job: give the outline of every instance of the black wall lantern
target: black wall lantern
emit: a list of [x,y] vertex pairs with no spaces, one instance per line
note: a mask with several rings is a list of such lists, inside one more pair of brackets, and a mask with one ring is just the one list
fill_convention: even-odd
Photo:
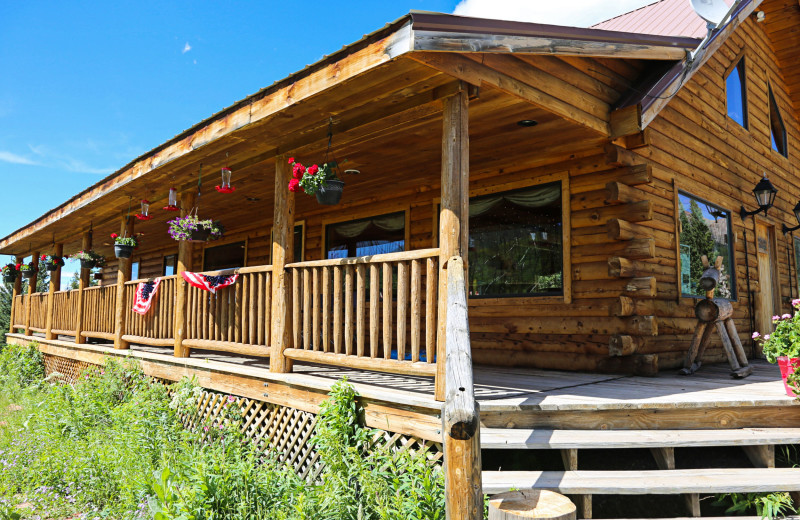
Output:
[[742,219],[748,216],[754,215],[763,212],[766,214],[768,209],[773,206],[776,195],[778,191],[767,178],[766,172],[763,177],[758,183],[753,190],[754,195],[759,208],[753,211],[747,211],[743,205],[740,210],[740,215]]
[[784,235],[790,232],[800,229],[800,201],[794,206],[793,212],[798,222],[798,225],[790,228],[784,223],[782,226],[782,230]]

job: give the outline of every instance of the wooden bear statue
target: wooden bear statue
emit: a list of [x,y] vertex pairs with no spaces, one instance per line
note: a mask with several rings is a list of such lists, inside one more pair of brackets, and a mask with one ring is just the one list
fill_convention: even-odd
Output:
[[722,256],[717,257],[714,266],[710,266],[706,256],[702,256],[704,271],[698,285],[706,291],[706,298],[698,301],[695,307],[695,312],[698,322],[684,365],[678,374],[685,375],[691,375],[700,368],[704,352],[710,341],[715,328],[719,335],[734,377],[741,378],[749,376],[753,369],[749,364],[732,318],[733,311],[731,303],[727,300],[714,298],[714,291],[719,281]]

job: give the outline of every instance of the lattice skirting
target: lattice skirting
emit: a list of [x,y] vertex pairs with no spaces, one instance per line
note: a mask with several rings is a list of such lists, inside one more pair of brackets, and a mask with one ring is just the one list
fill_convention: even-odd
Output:
[[53,377],[63,383],[74,384],[80,376],[88,367],[93,366],[91,363],[48,354],[44,354],[45,375],[49,376],[57,374]]
[[[302,478],[312,481],[317,480],[323,468],[318,453],[309,444],[317,419],[315,414],[297,409],[263,401],[234,396],[242,411],[242,431],[258,448],[275,456],[282,462],[292,467]],[[423,451],[431,463],[441,463],[443,452],[441,443],[428,441],[412,436],[377,429],[371,440],[371,449],[389,448],[394,451]],[[203,425],[217,426],[223,422],[227,394],[204,389],[199,399],[197,413],[184,418],[184,427],[193,428]],[[56,373],[59,381],[69,384],[75,383],[80,375],[92,364],[63,357],[44,354],[45,375]],[[159,379],[153,381],[169,385],[171,381]]]

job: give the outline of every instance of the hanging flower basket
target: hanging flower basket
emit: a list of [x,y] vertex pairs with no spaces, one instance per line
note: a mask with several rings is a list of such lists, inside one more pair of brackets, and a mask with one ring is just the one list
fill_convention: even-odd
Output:
[[97,273],[93,273],[93,279],[98,280],[102,280],[103,278],[103,274],[100,272],[95,272]]
[[116,258],[126,258],[126,259],[131,257],[135,246],[119,244],[115,244],[114,249]]
[[84,269],[91,269],[95,267],[96,265],[96,260],[92,259],[82,259],[80,260],[81,268]]
[[214,240],[224,235],[224,228],[220,222],[209,219],[203,220],[199,219],[196,215],[191,214],[184,217],[178,217],[168,222],[169,226],[168,234],[175,240],[180,241],[204,242],[210,240]]
[[120,236],[116,233],[112,233],[110,236],[115,242],[115,256],[118,258],[130,258],[134,249],[138,246],[138,241],[136,237],[130,237]]
[[23,276],[28,279],[32,279],[38,274],[38,270],[33,262],[29,264],[22,264],[20,270]]
[[55,255],[41,255],[40,259],[45,265],[45,267],[48,272],[52,272],[57,270],[64,265],[63,257]]
[[2,267],[2,273],[4,282],[9,283],[14,282],[17,278],[19,271],[20,264],[9,263]]
[[102,256],[90,250],[91,251],[81,251],[71,256],[79,260],[80,260],[81,268],[84,269],[90,269],[102,264],[104,260]]
[[316,191],[316,198],[319,204],[326,205],[335,205],[339,203],[343,194],[344,182],[336,179],[330,179]]
[[12,283],[16,281],[18,273],[15,271],[11,272],[4,272],[3,275],[3,281],[7,283]]
[[335,205],[339,203],[343,194],[344,182],[337,177],[338,164],[334,161],[324,163],[321,167],[315,164],[307,168],[292,157],[288,161],[292,168],[292,178],[289,182],[288,189],[293,192],[302,191],[308,195],[314,195],[319,203],[325,205]]

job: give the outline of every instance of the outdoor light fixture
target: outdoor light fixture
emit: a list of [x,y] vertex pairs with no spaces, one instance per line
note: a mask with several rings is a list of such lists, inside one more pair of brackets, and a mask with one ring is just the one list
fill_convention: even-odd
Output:
[[518,125],[522,127],[533,127],[537,125],[538,123],[537,121],[530,119],[525,119],[517,122]]
[[150,202],[145,199],[141,199],[141,212],[135,216],[139,220],[149,220],[153,218],[149,213]]
[[790,228],[784,223],[782,226],[782,231],[784,235],[790,232],[800,229],[800,200],[793,209],[793,212],[798,222],[798,225]]
[[742,219],[748,216],[754,215],[762,212],[766,215],[768,209],[772,207],[777,193],[778,191],[767,178],[766,172],[763,177],[758,183],[753,190],[754,195],[759,208],[753,211],[747,211],[743,205],[740,210],[740,215]]
[[173,187],[169,189],[168,202],[167,206],[163,207],[163,210],[170,211],[178,211],[179,209],[177,202],[177,189]]

